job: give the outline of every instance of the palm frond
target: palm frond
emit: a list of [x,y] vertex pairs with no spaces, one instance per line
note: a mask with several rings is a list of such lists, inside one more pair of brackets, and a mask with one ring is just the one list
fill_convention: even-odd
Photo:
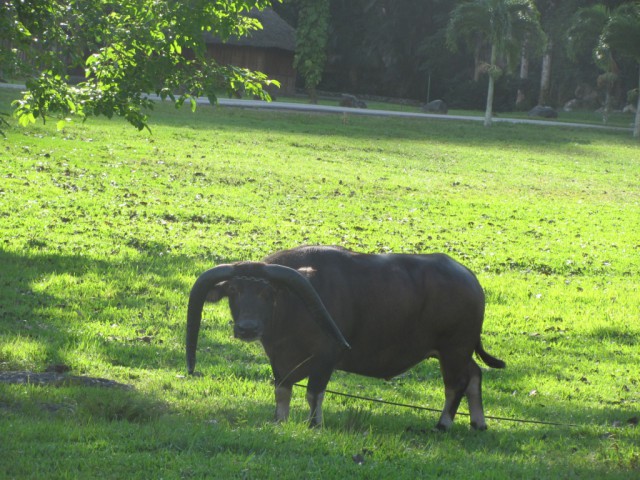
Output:
[[457,49],[459,42],[464,42],[468,45],[474,45],[480,37],[495,46],[499,56],[505,58],[509,65],[514,65],[519,57],[522,46],[526,40],[532,46],[542,47],[545,37],[539,22],[539,14],[532,0],[475,0],[470,2],[460,4],[452,13],[447,30],[447,45],[453,50]]
[[606,45],[619,54],[633,58],[640,64],[640,1],[632,4],[626,4],[619,7],[613,11],[605,27],[601,37],[601,43]]
[[581,53],[594,51],[597,46],[598,38],[603,30],[609,18],[609,12],[606,6],[598,4],[593,6],[580,9],[574,14],[567,32],[567,42],[566,46],[569,57],[576,60]]
[[452,13],[446,31],[446,42],[448,47],[453,51],[457,51],[461,43],[465,43],[472,46],[476,41],[479,35],[484,38],[488,38],[490,35],[491,24],[487,9],[482,5],[487,0],[481,0],[468,3],[461,3]]

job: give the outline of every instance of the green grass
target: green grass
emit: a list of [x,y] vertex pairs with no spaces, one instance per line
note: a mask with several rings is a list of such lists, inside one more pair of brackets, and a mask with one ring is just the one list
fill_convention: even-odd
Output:
[[[447,122],[285,113],[200,107],[195,115],[160,104],[152,118],[152,134],[140,133],[123,122],[94,119],[56,132],[55,122],[8,130],[0,143],[0,370],[42,370],[60,362],[73,368],[71,374],[104,377],[132,385],[133,390],[0,385],[0,478],[479,478],[634,478],[640,474],[640,433],[628,420],[640,416],[640,331],[638,277],[640,273],[640,148],[628,133],[497,124],[488,130],[473,122]],[[446,252],[476,271],[488,295],[484,343],[489,352],[507,361],[507,370],[484,372],[485,408],[487,415],[578,424],[578,428],[489,420],[488,432],[470,431],[467,417],[460,416],[449,434],[431,432],[438,415],[327,395],[324,429],[310,432],[305,425],[307,410],[303,389],[295,390],[290,423],[272,425],[273,405],[270,366],[259,345],[239,343],[232,338],[226,304],[206,307],[197,368],[204,376],[185,379],[184,336],[187,294],[198,273],[220,262],[259,259],[272,251],[301,244],[337,244],[367,252]],[[328,388],[393,401],[440,408],[444,398],[438,364],[431,360],[388,382],[336,372]],[[14,94],[3,92],[0,105]]]

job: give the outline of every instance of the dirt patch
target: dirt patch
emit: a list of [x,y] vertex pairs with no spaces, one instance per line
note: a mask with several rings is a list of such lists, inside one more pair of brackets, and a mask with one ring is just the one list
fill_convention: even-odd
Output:
[[109,388],[132,389],[133,387],[129,385],[106,379],[93,377],[69,375],[64,373],[50,372],[37,373],[25,371],[20,371],[16,372],[0,372],[0,383],[11,384],[19,384],[45,386],[63,387],[72,386],[83,386]]

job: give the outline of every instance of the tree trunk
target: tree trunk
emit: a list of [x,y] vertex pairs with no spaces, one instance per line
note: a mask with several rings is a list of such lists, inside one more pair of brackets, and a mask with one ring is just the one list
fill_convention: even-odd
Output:
[[487,127],[491,126],[492,122],[492,107],[494,95],[495,81],[494,75],[495,77],[494,69],[497,58],[497,49],[494,43],[491,48],[491,58],[490,62],[488,87],[486,108],[485,113],[484,126]]
[[529,68],[529,61],[527,56],[526,51],[527,46],[526,41],[522,48],[520,66],[520,85],[517,92],[516,102],[515,103],[516,109],[522,108],[526,100],[526,95],[524,90],[524,86],[525,82],[528,78]]
[[611,101],[612,103],[611,96],[612,98],[611,91],[611,86],[607,84],[605,92],[605,102],[603,108],[602,118],[603,120],[603,124],[607,124],[608,123],[608,119],[611,111]]
[[540,105],[547,105],[550,86],[551,76],[551,59],[552,53],[553,43],[551,39],[549,39],[543,56],[542,65],[540,88],[538,103]]
[[309,103],[312,104],[318,104],[318,98],[317,91],[316,87],[307,87],[307,91],[309,98]]
[[640,139],[640,69],[639,71],[638,96],[638,97],[636,109],[635,122],[634,126],[633,135],[636,138]]
[[476,39],[476,44],[474,54],[474,68],[473,81],[478,82],[480,77],[483,66],[483,61],[481,60],[482,42],[479,36]]

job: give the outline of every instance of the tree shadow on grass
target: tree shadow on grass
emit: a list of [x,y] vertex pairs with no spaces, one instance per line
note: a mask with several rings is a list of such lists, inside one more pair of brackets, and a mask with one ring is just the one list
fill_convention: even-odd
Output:
[[[196,261],[185,257],[167,255],[160,261],[142,256],[136,260],[115,265],[105,260],[96,260],[81,256],[71,256],[43,253],[18,254],[0,251],[0,261],[5,273],[0,281],[0,337],[6,343],[16,339],[31,341],[38,353],[27,353],[27,361],[15,355],[11,358],[0,358],[0,370],[28,369],[43,372],[48,366],[67,362],[66,354],[76,346],[93,351],[107,363],[118,367],[184,370],[184,316],[189,288],[196,275]],[[152,293],[139,294],[121,288],[107,300],[99,297],[82,300],[62,296],[33,286],[49,275],[62,273],[81,279],[85,276],[107,278],[109,283],[129,285],[134,275],[149,276],[161,291],[177,292],[175,299],[155,298]],[[219,343],[212,339],[203,338],[200,345],[201,368],[223,370],[254,379],[263,378],[268,361],[261,351],[259,363],[254,362],[256,351],[240,343],[236,349]],[[508,368],[504,370],[486,372],[484,385],[485,395],[490,400],[493,390],[503,409],[510,410],[525,419],[531,408],[530,399],[519,407],[519,400],[510,394],[528,373],[519,368]],[[605,406],[594,411],[581,411],[571,407],[568,400],[566,409],[560,413],[556,402],[548,417],[552,421],[571,423],[610,423],[625,420],[634,414],[631,407]],[[108,325],[121,311],[123,315],[136,315],[135,329],[124,335],[101,335],[92,341],[81,331],[88,321]],[[441,379],[437,372],[437,362],[429,362],[428,370],[433,370],[429,383],[438,392],[441,388]],[[560,374],[555,367],[547,372],[551,379]],[[353,385],[359,377],[347,375],[347,384]],[[539,407],[539,414],[544,415],[545,407]],[[381,392],[386,388],[383,382]]]
[[[479,121],[457,121],[437,119],[427,117],[415,119],[378,117],[336,113],[317,113],[267,110],[200,105],[194,114],[184,109],[178,110],[170,103],[156,102],[154,110],[150,116],[150,126],[153,133],[157,130],[156,126],[169,127],[179,136],[190,130],[232,130],[240,139],[256,130],[265,130],[277,134],[292,134],[292,139],[318,135],[323,136],[329,135],[349,139],[382,139],[428,141],[444,145],[451,144],[484,148],[491,145],[512,147],[519,146],[534,149],[541,147],[559,149],[565,154],[580,154],[583,146],[596,142],[628,142],[630,146],[636,145],[629,131],[611,131],[564,126],[561,121],[556,125],[516,125],[505,123],[495,123],[489,130]],[[98,117],[90,122],[109,122],[113,125],[121,125],[128,130],[133,128],[122,119],[107,120]],[[0,98],[15,97],[14,92],[0,89]],[[308,148],[314,150],[317,146],[309,143]],[[147,138],[147,131],[140,134],[142,138]],[[305,148],[304,140],[299,146]]]
[[[346,472],[354,465],[367,465],[375,472],[387,472],[388,466],[397,469],[393,478],[401,478],[408,473],[459,478],[471,462],[474,467],[464,478],[486,478],[486,472],[495,470],[515,474],[517,478],[531,478],[546,474],[551,478],[561,478],[569,472],[579,478],[594,478],[604,474],[611,475],[617,469],[598,462],[586,462],[577,451],[608,448],[610,442],[607,431],[586,426],[582,428],[512,424],[506,425],[498,421],[490,422],[490,430],[486,432],[471,431],[466,418],[458,418],[451,431],[446,433],[433,429],[437,415],[396,408],[371,408],[362,401],[349,400],[339,405],[334,396],[328,394],[325,401],[325,421],[322,429],[307,432],[306,421],[307,408],[296,401],[295,407],[300,411],[292,410],[292,419],[285,425],[272,424],[273,405],[246,397],[239,398],[237,404],[218,406],[213,398],[206,422],[215,430],[208,447],[274,458],[284,457],[283,452],[322,463],[324,459],[339,460]],[[553,455],[544,456],[546,445],[553,445]],[[238,437],[231,441],[226,437],[231,431]],[[628,466],[620,469],[620,478],[624,478],[624,471]],[[336,443],[335,438],[340,438],[344,443]],[[531,467],[540,473],[532,474]]]
[[481,122],[444,120],[429,118],[398,118],[349,116],[350,121],[345,123],[343,113],[321,113],[293,112],[200,106],[195,113],[179,117],[179,124],[174,114],[161,114],[167,106],[159,105],[158,113],[152,116],[151,122],[158,125],[195,130],[218,130],[233,129],[239,138],[256,130],[265,130],[278,134],[284,134],[318,136],[333,135],[337,137],[360,139],[391,139],[439,142],[444,145],[449,144],[484,147],[488,145],[556,148],[571,149],[578,153],[582,147],[596,141],[619,141],[625,138],[631,145],[634,141],[628,132],[600,130],[565,126],[559,122],[557,126],[535,125],[517,125],[505,123],[496,123],[488,130]]
[[[23,254],[0,250],[0,263],[4,272],[0,283],[0,340],[7,346],[13,341],[22,341],[30,351],[9,353],[8,346],[0,358],[0,370],[26,369],[43,372],[48,366],[66,362],[65,352],[74,347],[93,348],[97,351],[130,366],[143,365],[146,359],[158,357],[166,360],[172,353],[166,338],[162,338],[159,329],[177,330],[175,318],[181,318],[178,335],[182,337],[188,292],[198,273],[195,260],[182,256],[167,255],[159,259],[142,255],[133,260],[120,259],[116,261],[98,260],[80,255],[65,255],[34,251]],[[92,324],[103,329],[109,322],[116,328],[123,322],[128,329],[126,335],[115,333],[112,337],[103,333],[93,338],[82,332]],[[62,277],[69,285],[49,285],[56,282],[55,277]],[[85,283],[95,282],[87,288],[88,293],[83,290]],[[173,296],[162,298],[156,297],[168,292]]]
[[[613,471],[600,461],[591,465],[570,456],[585,444],[602,449],[609,448],[608,433],[632,428],[624,424],[633,411],[606,405],[595,408],[577,407],[566,401],[542,407],[509,395],[507,386],[524,373],[519,369],[509,369],[485,374],[485,408],[488,415],[507,410],[513,418],[548,420],[583,425],[579,427],[531,425],[489,419],[489,432],[470,432],[467,418],[459,415],[451,432],[444,434],[431,431],[439,414],[392,407],[374,408],[359,400],[340,400],[328,393],[325,403],[325,438],[322,432],[300,434],[295,427],[270,427],[274,404],[270,401],[239,397],[238,406],[218,405],[213,397],[206,417],[225,421],[208,423],[197,416],[179,424],[161,399],[153,394],[128,391],[104,394],[101,390],[67,386],[52,394],[30,387],[32,398],[31,407],[20,406],[21,393],[3,393],[0,415],[28,416],[30,408],[36,408],[44,421],[52,415],[57,419],[77,423],[78,418],[91,419],[79,427],[78,437],[91,436],[117,446],[123,429],[103,428],[113,422],[155,425],[165,416],[173,426],[158,434],[159,427],[153,427],[153,439],[143,447],[176,456],[179,471],[188,471],[194,459],[206,463],[215,458],[220,471],[239,472],[246,469],[256,475],[273,472],[274,459],[292,463],[290,452],[294,452],[300,476],[309,470],[310,461],[335,474],[362,476],[363,466],[370,476],[390,475],[399,469],[410,477],[434,474],[453,476],[462,474],[460,455],[473,459],[474,471],[499,469],[524,478],[528,464],[510,460],[526,458],[527,447],[544,451],[544,443],[561,444],[567,457],[566,464],[543,456],[537,460],[540,478],[566,475],[568,464],[572,474],[582,478],[609,475]],[[151,261],[143,255],[134,260],[112,262],[84,257],[32,252],[25,255],[0,251],[0,262],[5,273],[0,281],[0,338],[4,342],[28,338],[42,351],[26,365],[42,371],[49,363],[66,362],[66,352],[88,340],[80,332],[83,322],[109,323],[100,311],[120,305],[129,312],[150,310],[149,303],[161,303],[157,314],[169,300],[119,289],[109,299],[91,298],[93,313],[80,315],[74,310],[87,307],[84,300],[35,286],[54,273],[75,277],[104,277],[114,284],[129,285],[131,275],[150,276],[162,291],[176,291],[181,300],[176,314],[180,321],[170,320],[167,328],[175,328],[163,341],[99,338],[85,348],[111,362],[118,361],[124,369],[147,368],[175,371],[183,369],[183,319],[187,292],[196,274],[196,260],[174,255]],[[208,355],[206,361],[249,381],[264,382],[265,371],[249,366],[250,354],[239,347],[232,350],[233,368],[225,364],[224,356]],[[61,442],[48,447],[66,451],[67,465],[74,465],[71,453],[90,455],[79,442],[69,446]],[[376,440],[401,444],[391,453],[376,454]],[[2,370],[24,366],[19,358],[0,358]],[[332,435],[345,439],[345,444],[354,445],[348,452],[331,440]],[[362,379],[350,374],[345,382],[348,390]],[[206,340],[202,346],[221,350],[230,347]],[[411,448],[435,452],[426,459],[422,453],[409,454]],[[306,418],[306,405],[293,418]],[[152,316],[142,322],[151,327],[156,321]],[[433,388],[441,389],[441,380],[435,376]],[[384,398],[386,388],[382,382],[378,395]],[[31,428],[46,430],[44,423]],[[122,458],[131,453],[122,451]]]
[[[358,401],[337,405],[333,397],[327,396],[324,429],[311,431],[306,428],[303,415],[293,411],[293,421],[282,426],[272,424],[273,407],[261,401],[243,397],[235,404],[219,406],[213,397],[209,411],[203,416],[173,415],[169,408],[152,395],[128,392],[105,394],[98,390],[62,389],[55,399],[32,387],[33,403],[15,406],[25,398],[17,394],[10,409],[0,407],[0,417],[9,415],[8,419],[28,415],[28,434],[20,430],[16,440],[4,444],[6,453],[24,449],[29,438],[34,438],[28,451],[46,465],[55,458],[55,468],[66,470],[77,468],[80,458],[94,462],[102,455],[95,445],[108,446],[113,472],[132,467],[136,453],[151,452],[157,458],[172,457],[171,466],[156,461],[145,474],[155,477],[159,473],[191,471],[196,478],[214,471],[225,478],[250,474],[260,478],[273,478],[295,470],[297,479],[311,477],[320,470],[325,476],[330,472],[351,478],[424,478],[443,476],[458,478],[472,465],[464,478],[486,478],[487,472],[498,472],[519,478],[559,478],[574,475],[578,478],[622,478],[631,471],[625,466],[612,466],[602,462],[587,462],[574,452],[587,448],[602,449],[611,443],[604,431],[587,428],[573,429],[549,426],[507,426],[493,421],[488,432],[473,432],[463,418],[459,418],[449,433],[436,432],[431,428],[436,417],[404,409],[370,409]],[[63,438],[72,437],[78,441],[46,440],[52,432],[64,433]],[[8,466],[13,476],[18,476],[18,466]],[[553,445],[554,451],[545,456],[546,444]],[[47,424],[49,419],[56,419],[55,425]],[[46,446],[47,455],[39,455]],[[94,465],[99,470],[105,466]]]

